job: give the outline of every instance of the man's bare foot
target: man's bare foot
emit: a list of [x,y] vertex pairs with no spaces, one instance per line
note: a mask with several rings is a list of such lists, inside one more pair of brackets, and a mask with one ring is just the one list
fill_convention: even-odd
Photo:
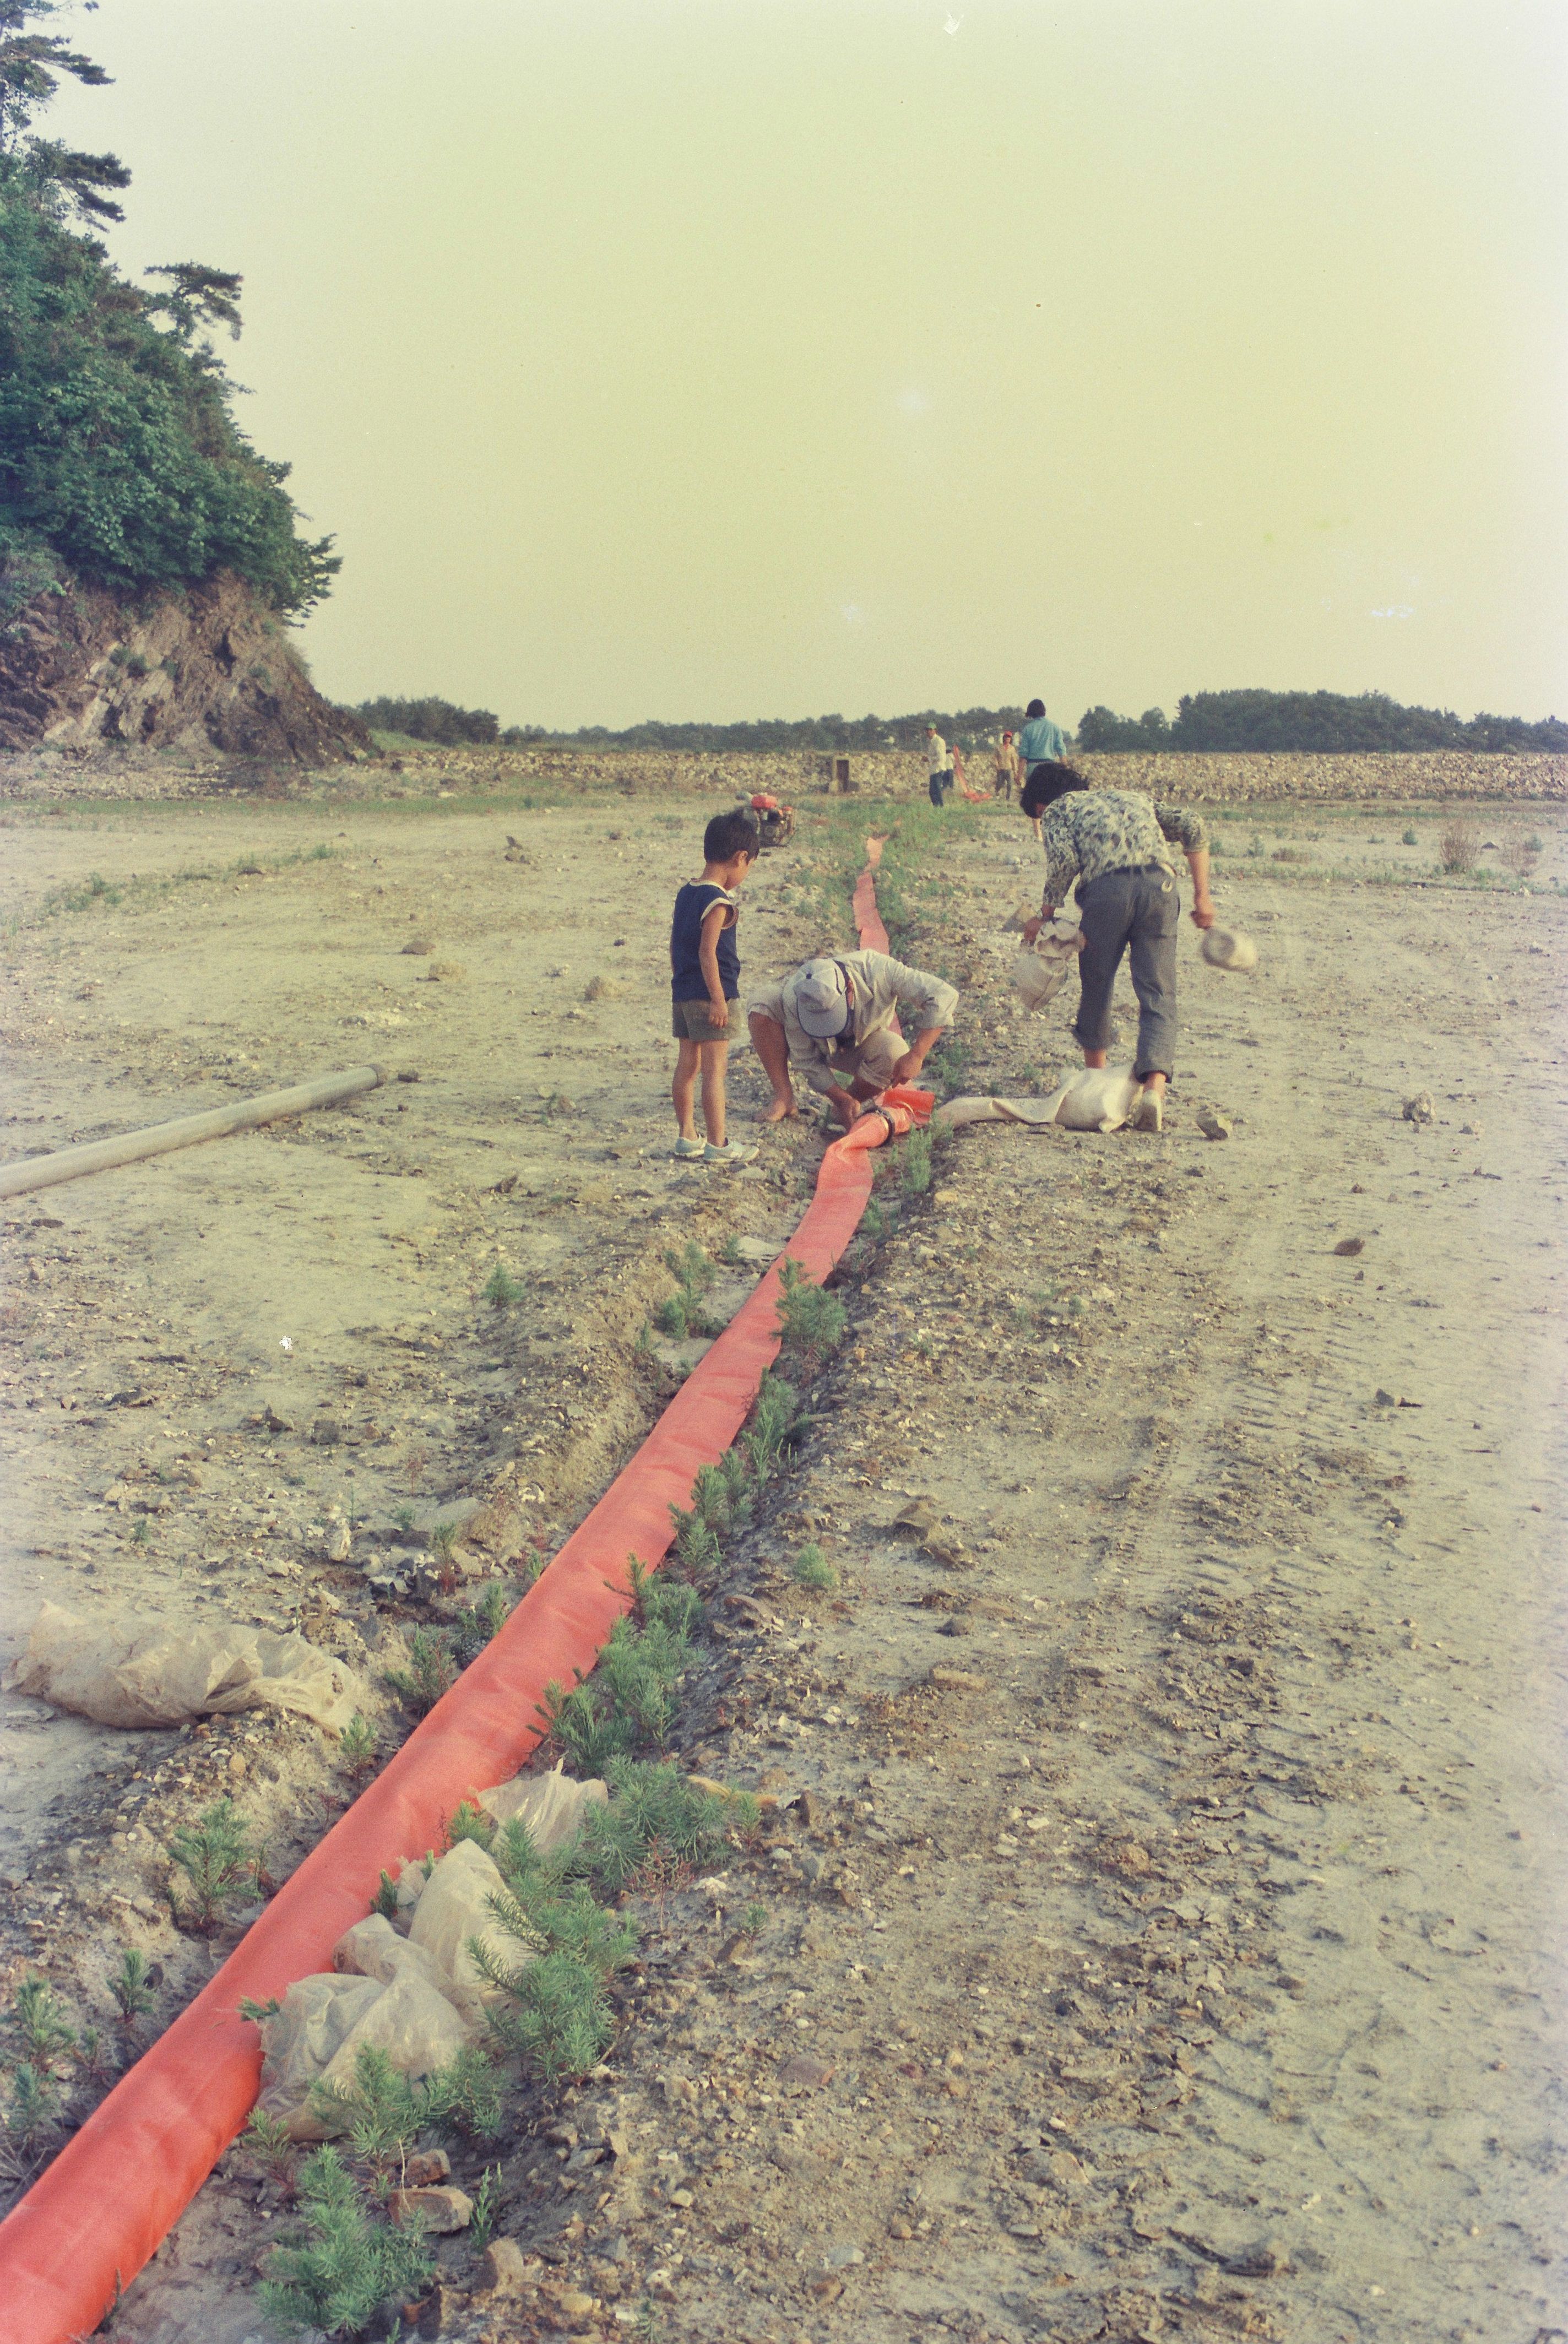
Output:
[[798,1109],[793,1098],[787,1099],[775,1097],[757,1119],[764,1125],[772,1125],[798,1116]]

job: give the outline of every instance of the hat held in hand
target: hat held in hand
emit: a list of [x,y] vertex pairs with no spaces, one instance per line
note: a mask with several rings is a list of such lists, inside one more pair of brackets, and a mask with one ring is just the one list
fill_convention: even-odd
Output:
[[1215,926],[1206,931],[1202,937],[1201,949],[1204,959],[1213,966],[1233,973],[1245,973],[1253,970],[1259,962],[1258,947],[1253,940],[1240,932]]

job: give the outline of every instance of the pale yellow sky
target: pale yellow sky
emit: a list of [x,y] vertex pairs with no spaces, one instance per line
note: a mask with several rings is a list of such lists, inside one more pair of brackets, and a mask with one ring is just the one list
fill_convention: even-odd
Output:
[[264,451],[293,460],[298,499],[346,558],[338,590],[304,635],[321,686],[338,698],[435,691],[514,721],[571,725],[1045,700],[1069,724],[1094,701],[1128,711],[1227,685],[1379,690],[1434,705],[1568,717],[1568,473],[1563,454],[1567,6],[1549,0],[107,0],[78,30],[117,85],[61,100],[53,133],[119,152],[137,175],[113,248],[124,267],[191,257],[245,272],[242,420]]

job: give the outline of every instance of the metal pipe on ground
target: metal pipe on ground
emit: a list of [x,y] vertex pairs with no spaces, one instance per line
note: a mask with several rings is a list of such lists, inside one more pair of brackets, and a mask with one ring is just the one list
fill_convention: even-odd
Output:
[[382,1068],[366,1064],[214,1109],[0,1167],[0,1199],[29,1192],[248,1129],[319,1107],[335,1105],[379,1086],[386,1079]]

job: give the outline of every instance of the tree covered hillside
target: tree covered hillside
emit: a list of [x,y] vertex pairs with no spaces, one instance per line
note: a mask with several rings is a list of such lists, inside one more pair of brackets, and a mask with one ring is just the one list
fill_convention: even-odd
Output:
[[187,261],[149,271],[151,288],[135,286],[113,266],[92,230],[123,217],[116,199],[130,176],[116,156],[82,154],[40,136],[33,126],[65,75],[91,86],[106,81],[101,69],[48,28],[58,0],[0,0],[0,543],[11,607],[46,582],[56,563],[111,589],[188,586],[229,570],[278,613],[300,614],[324,593],[338,565],[328,539],[306,540],[284,483],[289,468],[259,456],[233,419],[231,384],[207,333],[215,327],[239,332],[238,277]]

